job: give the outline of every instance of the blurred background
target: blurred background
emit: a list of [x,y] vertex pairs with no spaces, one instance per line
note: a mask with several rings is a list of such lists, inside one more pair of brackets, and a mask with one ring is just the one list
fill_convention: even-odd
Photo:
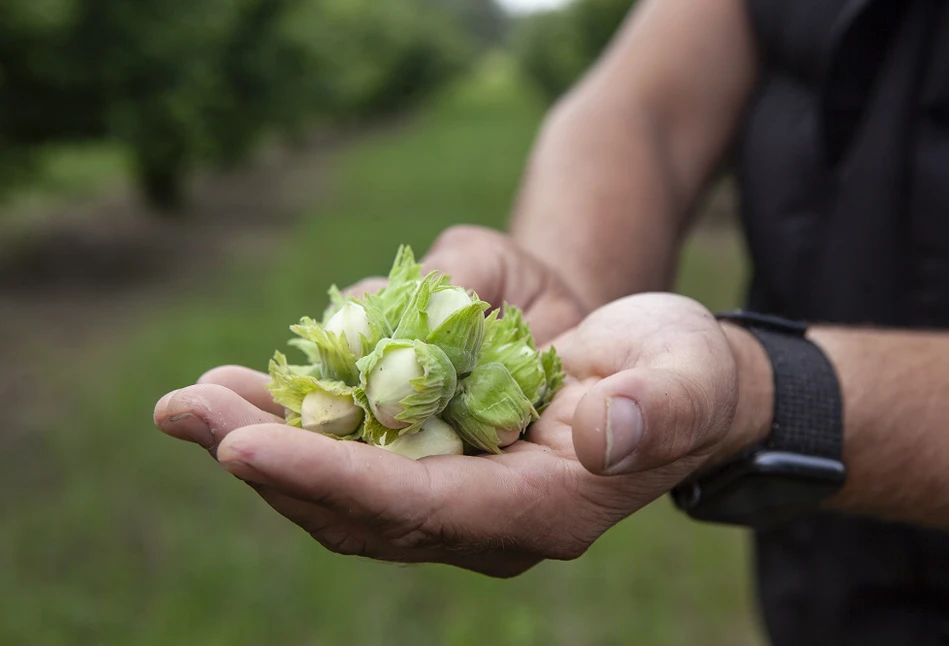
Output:
[[[223,472],[200,449],[166,438],[151,426],[152,407],[163,392],[189,384],[208,367],[228,362],[263,368],[299,316],[323,311],[327,286],[386,271],[400,242],[423,252],[441,229],[457,221],[503,227],[533,138],[546,110],[594,60],[631,6],[631,0],[226,0],[3,0],[0,4],[0,406],[0,645],[301,644],[758,645],[744,533],[686,522],[663,499],[614,529],[577,562],[544,564],[516,580],[501,582],[439,566],[395,566],[330,555]],[[683,257],[678,289],[717,309],[737,304],[744,279],[745,257],[732,225],[734,199],[725,183],[713,192]]]

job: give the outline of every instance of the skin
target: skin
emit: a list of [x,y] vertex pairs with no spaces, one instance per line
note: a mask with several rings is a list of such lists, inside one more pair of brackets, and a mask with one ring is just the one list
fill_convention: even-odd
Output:
[[[389,561],[445,563],[499,577],[518,575],[543,559],[577,559],[607,529],[665,493],[690,474],[762,439],[770,426],[771,368],[758,342],[740,328],[718,324],[704,307],[684,297],[647,292],[669,290],[679,244],[693,205],[723,156],[756,79],[756,55],[742,0],[647,0],[638,6],[612,46],[585,80],[553,110],[541,131],[513,214],[510,236],[474,227],[455,227],[442,234],[425,259],[426,270],[439,268],[495,306],[507,301],[522,306],[540,342],[554,341],[572,379],[526,437],[498,457],[437,456],[416,462],[363,444],[340,442],[285,426],[264,387],[268,376],[236,366],[213,369],[192,386],[166,395],[156,406],[155,421],[166,434],[204,446],[225,470],[247,482],[274,508],[331,550]],[[949,386],[949,335],[817,327],[810,333],[838,369],[844,394],[847,486],[827,504],[841,510],[949,528],[949,435],[943,431],[949,404],[941,395]],[[380,279],[368,279],[352,288],[356,293],[378,288]]]

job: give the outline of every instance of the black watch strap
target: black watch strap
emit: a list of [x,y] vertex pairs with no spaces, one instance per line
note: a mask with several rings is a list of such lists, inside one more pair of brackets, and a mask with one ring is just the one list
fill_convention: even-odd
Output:
[[819,347],[806,338],[807,326],[799,322],[743,311],[735,311],[715,315],[720,320],[732,322],[745,328],[762,344],[772,364],[774,384],[774,404],[772,429],[762,448],[836,460],[842,458],[843,414],[839,382],[833,366]]

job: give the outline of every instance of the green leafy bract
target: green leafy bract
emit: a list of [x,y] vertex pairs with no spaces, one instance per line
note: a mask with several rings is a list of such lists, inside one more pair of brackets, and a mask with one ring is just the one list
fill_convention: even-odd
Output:
[[426,337],[428,342],[441,348],[449,358],[459,375],[469,374],[477,364],[479,352],[483,342],[484,332],[484,311],[489,305],[481,300],[477,300],[470,305],[454,312],[437,328]]
[[324,311],[321,323],[324,326],[329,320],[334,315],[349,301],[341,292],[334,283],[327,292],[330,298],[330,303]]
[[[301,369],[306,367],[288,365],[287,357],[278,351],[270,362],[269,371],[272,381],[267,387],[275,402],[285,408],[285,420],[288,425],[302,428],[301,412],[304,399],[312,393],[320,391],[338,396],[355,396],[354,388],[339,381],[320,378],[311,374],[304,374]],[[329,436],[339,439],[353,440],[361,438],[362,426],[353,433],[345,436]]]
[[330,379],[341,381],[347,385],[354,386],[358,383],[359,375],[356,365],[356,358],[350,349],[344,334],[338,335],[325,331],[317,322],[305,316],[298,325],[291,326],[292,331],[315,346],[318,360],[323,376]]
[[400,431],[387,428],[376,419],[373,413],[367,396],[362,387],[357,387],[354,392],[354,399],[359,406],[364,410],[365,414],[362,430],[361,437],[366,443],[376,445],[388,445],[400,436]]
[[504,305],[504,317],[498,318],[497,311],[491,313],[485,322],[485,338],[478,361],[482,363],[498,362],[506,367],[525,395],[533,404],[538,403],[547,389],[547,382],[541,357],[534,344],[533,338],[520,310],[514,306]]
[[413,294],[393,335],[396,339],[421,339],[442,349],[446,353],[459,376],[470,373],[475,367],[484,338],[485,322],[484,311],[490,306],[473,295],[471,304],[457,310],[434,329],[431,328],[426,310],[432,297],[441,290],[453,290],[458,289],[450,284],[447,277],[435,271],[424,278]]
[[319,366],[321,362],[321,357],[319,349],[316,343],[302,338],[293,338],[288,341],[288,345],[296,348],[305,354],[311,366]]
[[463,380],[460,393],[451,400],[441,417],[454,427],[465,442],[478,449],[500,454],[498,430],[523,432],[534,418],[538,417],[537,412],[505,366],[500,363],[486,363],[477,366],[470,376]]
[[425,310],[432,293],[438,288],[448,284],[448,279],[437,272],[432,272],[423,279],[412,292],[401,316],[398,325],[393,334],[393,338],[400,339],[425,339],[429,333],[429,327]]
[[542,354],[541,358],[545,376],[546,385],[539,401],[535,404],[539,413],[542,413],[552,401],[555,395],[563,385],[566,377],[563,367],[562,359],[557,353],[555,348],[551,347],[548,351]]
[[404,312],[421,280],[421,267],[415,260],[414,255],[410,247],[403,245],[399,249],[395,260],[388,276],[388,285],[378,292],[379,304],[385,319],[392,330],[397,328]]

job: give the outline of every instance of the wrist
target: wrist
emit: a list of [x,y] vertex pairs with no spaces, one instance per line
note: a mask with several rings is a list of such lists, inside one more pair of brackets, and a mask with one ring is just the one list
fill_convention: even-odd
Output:
[[724,438],[711,457],[710,464],[716,464],[726,462],[738,454],[764,441],[769,435],[772,423],[774,400],[773,373],[770,360],[761,343],[746,329],[728,322],[722,322],[721,326],[730,347],[736,365],[738,397],[734,416]]

